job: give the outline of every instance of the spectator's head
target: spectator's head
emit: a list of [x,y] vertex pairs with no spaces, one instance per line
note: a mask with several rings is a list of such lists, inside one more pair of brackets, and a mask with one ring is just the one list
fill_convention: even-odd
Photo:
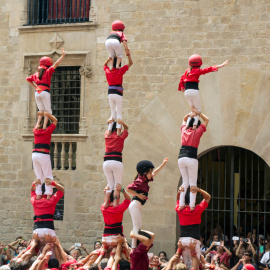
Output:
[[265,239],[264,235],[259,235],[259,242],[262,246],[264,243],[264,239]]
[[96,250],[100,248],[101,248],[102,244],[100,241],[95,241],[94,244],[94,249]]
[[154,255],[152,261],[151,265],[155,267],[158,267],[159,263],[159,257],[156,255]]
[[158,259],[161,261],[159,262],[166,263],[169,261],[167,257],[162,258]]
[[[189,125],[186,127],[189,128],[191,127],[192,129],[195,119],[195,118],[191,118],[190,122],[189,120]],[[199,120],[197,125],[196,128],[197,128],[201,125],[201,121]]]
[[31,266],[35,261],[36,261],[37,257],[38,256],[33,256],[29,261]]
[[20,264],[20,270],[28,270],[30,267],[31,266],[29,262],[25,261],[22,261]]
[[89,266],[88,270],[100,270],[99,266],[97,265],[99,264],[94,263],[92,264],[90,265],[92,266]]
[[105,270],[103,269],[107,266],[108,262],[108,259],[107,258],[103,258],[100,263],[100,266],[102,270]]
[[163,251],[159,252],[159,255],[158,255],[160,259],[165,258],[167,258],[167,255],[165,251]]
[[24,250],[27,248],[25,247],[20,245],[18,246],[17,247],[16,253],[19,254]]
[[119,264],[120,268],[120,270],[130,270],[130,263],[126,260],[120,260]]
[[242,257],[245,261],[246,263],[250,263],[252,259],[253,255],[251,250],[244,250],[243,252],[243,256]]
[[55,268],[58,269],[59,267],[59,261],[57,259],[53,258],[49,260],[48,263],[48,268],[53,269],[51,268]]
[[11,261],[9,265],[10,269],[11,270],[20,270],[20,266],[18,262],[14,261]]
[[76,261],[80,255],[80,251],[77,249],[73,249],[71,252],[71,255]]
[[219,242],[219,235],[218,234],[214,234],[212,240],[214,242]]
[[252,236],[252,233],[250,232],[247,233],[247,238],[251,240]]
[[175,270],[187,270],[187,268],[185,264],[181,263],[180,263],[176,265]]

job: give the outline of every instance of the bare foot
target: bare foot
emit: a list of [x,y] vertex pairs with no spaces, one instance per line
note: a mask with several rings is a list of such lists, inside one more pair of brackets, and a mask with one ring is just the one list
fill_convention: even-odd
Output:
[[108,137],[110,137],[112,135],[112,131],[109,130],[107,136]]
[[193,130],[195,130],[197,126],[195,124],[193,127]]
[[47,200],[49,200],[52,196],[53,195],[47,195]]
[[36,200],[40,200],[42,197],[42,195],[37,195],[36,198]]
[[184,206],[179,206],[179,209],[180,211],[184,209],[186,207]]
[[134,238],[135,233],[134,233],[133,229],[130,233],[130,238]]
[[46,130],[47,128],[47,126],[43,126],[43,130]]
[[104,202],[103,207],[104,205],[105,210],[109,205],[109,202]]
[[195,207],[190,207],[190,211],[194,211],[195,209]]

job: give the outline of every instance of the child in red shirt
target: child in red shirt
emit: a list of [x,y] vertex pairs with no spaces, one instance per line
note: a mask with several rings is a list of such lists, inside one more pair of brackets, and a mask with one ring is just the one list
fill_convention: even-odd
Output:
[[105,46],[109,54],[110,61],[109,62],[109,67],[111,71],[113,67],[113,59],[117,57],[116,69],[119,69],[123,54],[121,46],[121,42],[123,43],[126,53],[127,57],[129,55],[129,51],[127,43],[127,40],[123,32],[125,28],[125,27],[122,21],[118,20],[117,20],[112,23],[112,30],[113,30],[108,37],[105,43]]
[[[26,79],[29,84],[34,87],[36,91],[35,93],[35,97],[37,105],[39,111],[43,112],[47,111],[50,114],[52,114],[51,106],[51,102],[50,87],[52,74],[56,71],[55,70],[61,62],[65,55],[66,55],[66,51],[62,48],[61,52],[62,56],[56,61],[54,65],[52,59],[46,56],[42,57],[39,61],[40,65],[38,68],[38,72],[30,76]],[[46,115],[44,118],[43,130],[47,128],[48,119],[49,119]],[[41,125],[40,124],[42,117],[43,116],[39,116],[38,119],[37,125]]]
[[[217,66],[213,66],[202,69],[200,68],[202,64],[202,60],[200,55],[195,54],[189,57],[189,66],[190,66],[181,77],[178,90],[181,91],[185,92],[184,94],[190,106],[194,106],[198,111],[201,111],[201,100],[199,92],[199,86],[198,88],[199,78],[200,76],[208,73],[216,71],[220,68],[225,66],[228,62],[228,60],[226,61],[222,64]],[[195,129],[198,123],[199,117],[195,115],[194,119],[195,119],[193,126],[194,130]],[[187,123],[187,127],[189,124],[189,122],[191,118],[189,117]]]

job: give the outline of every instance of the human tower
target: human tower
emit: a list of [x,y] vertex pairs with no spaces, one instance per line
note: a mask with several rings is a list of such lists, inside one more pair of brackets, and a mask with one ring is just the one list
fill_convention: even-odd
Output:
[[[153,242],[153,233],[142,231],[142,221],[141,208],[147,201],[150,188],[149,184],[168,161],[168,157],[164,159],[161,165],[156,168],[152,162],[148,160],[139,161],[136,167],[137,173],[133,183],[129,184],[126,190],[121,186],[123,173],[122,153],[125,140],[128,136],[128,125],[122,120],[122,104],[124,91],[123,86],[123,77],[133,63],[124,32],[125,27],[122,21],[118,20],[112,23],[112,30],[105,43],[109,56],[104,65],[104,70],[108,84],[108,97],[112,116],[107,120],[108,127],[104,135],[105,145],[105,150],[103,166],[104,173],[107,180],[107,185],[104,190],[105,196],[101,209],[105,223],[102,241],[103,246],[99,254],[98,258],[110,248],[114,249],[113,254],[123,254],[127,259],[131,258],[133,269],[144,269],[141,263],[136,267],[138,260],[132,261],[141,244],[147,247],[143,250],[147,252]],[[50,148],[51,136],[57,124],[57,119],[52,115],[50,91],[51,77],[67,52],[61,49],[62,56],[54,63],[51,58],[44,56],[39,61],[38,72],[27,78],[27,82],[35,88],[35,97],[38,109],[37,122],[33,130],[34,136],[34,146],[32,155],[33,167],[37,180],[33,183],[31,201],[34,207],[35,217],[34,236],[38,238],[55,237],[53,221],[53,216],[56,204],[63,195],[64,188],[53,180],[50,156]],[[184,117],[181,129],[182,144],[179,155],[178,163],[183,182],[179,192],[177,211],[181,214],[188,210],[191,214],[196,212],[196,193],[201,192],[197,187],[197,175],[198,167],[197,152],[201,136],[206,130],[209,119],[201,111],[201,101],[199,91],[199,77],[207,73],[216,71],[228,63],[227,61],[220,65],[201,69],[202,61],[200,55],[194,54],[189,59],[189,67],[181,77],[178,91],[183,91],[192,111]],[[122,221],[124,212],[128,207],[133,225],[133,230],[130,235],[132,239],[132,254],[129,249],[123,242],[123,230]],[[123,52],[121,44],[122,42],[128,59],[128,64],[121,67]],[[120,204],[120,193],[123,193],[125,200]],[[190,223],[180,229],[185,231],[187,226],[195,225]],[[56,194],[52,195],[54,186],[58,190]],[[116,257],[114,257],[112,266],[116,264]],[[193,243],[187,242],[186,247]],[[187,192],[189,185],[191,191]],[[198,240],[196,234],[193,238]],[[204,121],[200,122],[199,117]],[[184,238],[189,236],[184,234]]]

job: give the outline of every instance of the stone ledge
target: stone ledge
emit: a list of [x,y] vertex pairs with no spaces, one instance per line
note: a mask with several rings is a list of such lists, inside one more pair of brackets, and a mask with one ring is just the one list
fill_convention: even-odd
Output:
[[20,34],[27,33],[40,33],[40,31],[54,32],[59,31],[63,32],[66,31],[75,31],[94,30],[97,26],[99,24],[92,22],[84,22],[80,23],[69,23],[57,24],[37,25],[28,25],[17,28]]
[[[81,142],[86,141],[86,140],[88,137],[88,135],[78,134],[53,134],[51,140],[51,142]],[[32,134],[22,134],[22,139],[23,137],[24,141],[34,141],[34,135]]]

